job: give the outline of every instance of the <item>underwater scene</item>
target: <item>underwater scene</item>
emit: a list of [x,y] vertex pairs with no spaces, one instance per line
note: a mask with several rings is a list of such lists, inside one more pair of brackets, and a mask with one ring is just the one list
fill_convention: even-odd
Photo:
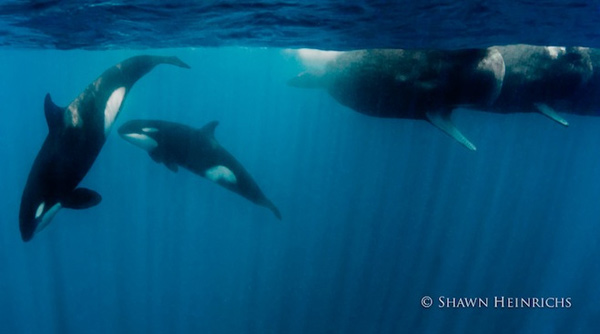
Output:
[[434,0],[422,2],[176,1],[165,3],[142,1],[7,1],[0,5],[0,90],[0,213],[0,333],[597,333],[600,329],[600,187],[598,146],[600,117],[600,3],[569,1],[459,3]]

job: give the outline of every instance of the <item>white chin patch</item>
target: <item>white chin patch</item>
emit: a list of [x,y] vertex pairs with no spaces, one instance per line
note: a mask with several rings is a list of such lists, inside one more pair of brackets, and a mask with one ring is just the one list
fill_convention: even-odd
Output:
[[158,144],[155,140],[148,136],[144,134],[133,133],[129,133],[124,135],[124,138],[131,143],[149,152],[154,149],[158,146]]
[[50,222],[56,214],[62,207],[63,206],[59,203],[58,203],[53,206],[45,213],[43,213],[43,210],[45,206],[45,203],[42,203],[38,208],[36,211],[36,219],[38,219],[41,215],[41,218],[36,227],[35,232],[36,233],[37,233],[43,230]]
[[224,166],[219,165],[213,167],[209,169],[205,172],[205,177],[210,180],[216,183],[219,183],[219,181],[223,181],[234,184],[238,181],[235,175],[231,170]]
[[104,116],[104,124],[105,134],[108,134],[117,116],[124,98],[126,91],[125,87],[121,87],[112,92],[108,100],[105,107]]

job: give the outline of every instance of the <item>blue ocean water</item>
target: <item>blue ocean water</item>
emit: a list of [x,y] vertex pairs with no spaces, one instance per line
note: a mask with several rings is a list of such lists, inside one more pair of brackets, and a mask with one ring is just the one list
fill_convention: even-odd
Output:
[[[113,13],[129,13],[121,2],[95,2],[68,8],[58,2],[15,2],[3,7],[3,48],[0,52],[2,119],[0,123],[0,213],[0,333],[594,333],[599,329],[600,241],[600,157],[595,150],[600,118],[569,115],[569,128],[562,128],[539,114],[493,114],[459,109],[453,116],[454,123],[477,144],[478,152],[469,152],[425,121],[373,119],[341,106],[323,91],[291,88],[285,82],[306,69],[304,63],[279,45],[328,49],[370,47],[361,36],[330,45],[342,31],[348,36],[361,27],[377,37],[376,17],[370,16],[356,28],[321,31],[321,39],[303,39],[305,28],[276,21],[221,27],[217,47],[178,35],[170,46],[171,30],[164,29],[161,23],[182,24],[177,20],[165,20],[171,10],[184,10],[191,2],[178,2],[170,7],[131,5],[147,9],[142,23]],[[18,204],[32,163],[47,133],[42,100],[47,92],[58,105],[66,105],[104,70],[130,56],[140,54],[176,55],[191,66],[190,70],[161,65],[140,80],[129,94],[116,126],[134,118],[157,118],[199,127],[217,119],[216,139],[241,162],[282,212],[283,220],[277,221],[269,211],[184,170],[173,173],[112,133],[82,185],[103,195],[103,203],[87,210],[61,210],[50,225],[30,242],[22,243],[18,227]],[[573,44],[595,46],[595,31],[583,29],[597,18],[593,3],[556,2],[552,16],[502,8],[500,19],[509,21],[530,16],[551,24],[529,38],[560,45],[580,31]],[[257,12],[289,13],[292,9],[330,19],[367,13],[382,4],[340,5],[332,2],[330,11],[318,12],[321,7],[283,6],[290,3],[254,3],[237,8],[233,2],[214,2],[213,17],[252,17]],[[443,39],[440,48],[522,41],[527,34],[517,28],[494,39],[479,30],[464,38],[449,30],[423,31],[411,41],[371,38],[377,46],[407,47],[433,44]],[[569,298],[571,306],[563,308],[495,307],[495,298]],[[489,298],[489,308],[439,308],[444,297]],[[460,7],[447,8],[440,0],[427,9],[433,16],[459,12]],[[423,9],[414,2],[387,6],[391,14],[410,8],[423,17]],[[92,35],[86,24],[98,27],[103,19],[112,19],[109,32]],[[559,13],[580,23],[556,31]],[[93,22],[75,15],[91,11],[97,19]],[[425,295],[434,298],[432,308],[420,304]],[[139,31],[124,40],[128,24]],[[271,39],[278,30],[297,34]],[[495,32],[491,22],[481,29]],[[266,26],[269,33],[253,34]],[[537,6],[533,3],[518,2],[519,6]],[[143,30],[155,22],[159,28]]]

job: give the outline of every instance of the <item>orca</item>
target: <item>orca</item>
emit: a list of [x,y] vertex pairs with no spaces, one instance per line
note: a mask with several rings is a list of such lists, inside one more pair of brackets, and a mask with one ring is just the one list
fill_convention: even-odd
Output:
[[177,172],[180,166],[225,188],[238,194],[256,204],[270,209],[280,221],[282,217],[279,210],[263,193],[251,176],[237,159],[221,146],[215,138],[214,131],[219,122],[215,121],[209,123],[198,129],[182,124],[159,120],[131,120],[122,125],[118,130],[121,137],[127,141],[145,150],[155,162],[162,163],[173,172]]
[[78,186],[91,167],[104,144],[114,122],[121,111],[124,100],[136,81],[160,64],[169,64],[189,69],[189,66],[176,57],[168,57],[143,55],[130,58],[106,70],[66,107],[60,107],[54,104],[49,94],[45,96],[44,109],[49,132],[31,168],[22,196],[19,217],[20,230],[23,241],[30,241],[35,234],[44,229],[61,208],[83,209],[95,206],[101,201],[101,196],[95,191]]
[[430,50],[376,49],[341,52],[327,62],[322,70],[304,72],[287,82],[291,86],[305,88],[323,88],[338,102],[360,113],[371,116],[385,118],[398,118],[426,120],[446,133],[470,150],[476,150],[475,146],[451,123],[451,112],[458,107],[487,108],[494,102],[500,93],[505,71],[505,65],[502,57],[498,50],[491,48],[487,49]]

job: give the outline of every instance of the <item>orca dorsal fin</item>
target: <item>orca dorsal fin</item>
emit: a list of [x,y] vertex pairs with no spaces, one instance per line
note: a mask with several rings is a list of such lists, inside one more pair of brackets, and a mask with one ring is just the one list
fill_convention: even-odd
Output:
[[218,121],[211,121],[198,130],[199,131],[209,136],[214,138],[214,133],[216,128],[219,123]]
[[54,104],[49,93],[45,97],[44,106],[44,110],[47,123],[50,133],[54,129],[56,129],[64,126],[64,109]]

